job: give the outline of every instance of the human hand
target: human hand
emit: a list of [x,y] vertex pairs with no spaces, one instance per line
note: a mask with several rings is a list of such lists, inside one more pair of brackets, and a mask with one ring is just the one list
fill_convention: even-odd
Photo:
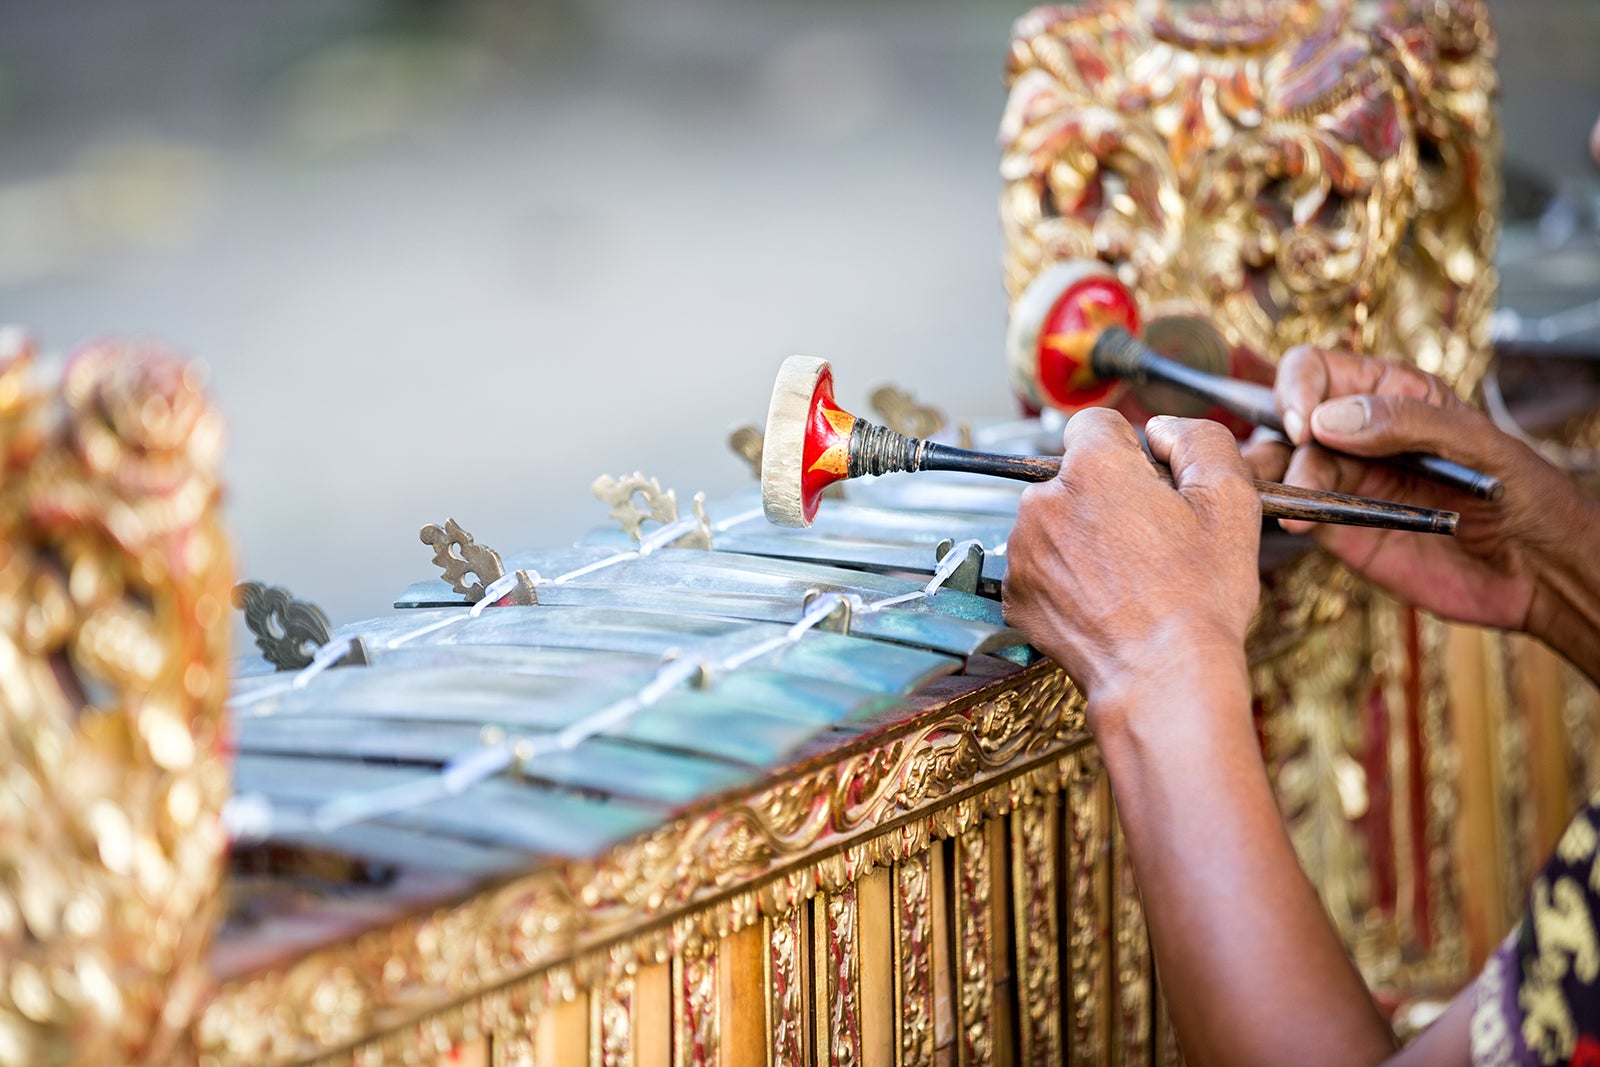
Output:
[[[1456,396],[1442,381],[1411,366],[1303,346],[1290,351],[1279,365],[1275,391],[1277,406],[1295,448],[1291,457],[1283,446],[1253,445],[1249,455],[1259,477],[1280,478],[1289,484],[1459,511],[1462,518],[1456,538],[1285,521],[1283,527],[1293,533],[1311,532],[1322,545],[1356,571],[1405,600],[1449,619],[1509,629],[1528,629],[1536,590],[1580,532],[1595,521],[1591,505],[1567,478]],[[1502,478],[1507,488],[1500,502],[1488,502],[1352,456],[1381,456],[1410,451],[1431,452]],[[1336,457],[1319,444],[1349,454]]]
[[1199,676],[1219,670],[1244,674],[1244,638],[1259,598],[1258,556],[1260,501],[1232,435],[1218,423],[1165,417],[1150,420],[1146,432],[1152,453],[1171,467],[1176,488],[1165,483],[1146,457],[1130,424],[1111,409],[1089,408],[1069,420],[1060,476],[1026,489],[1007,550],[1009,565],[1004,590],[1005,616],[1042,651],[1063,665],[1089,700],[1091,727],[1102,707],[1123,704],[1130,689],[1171,680],[1182,688],[1204,683]]

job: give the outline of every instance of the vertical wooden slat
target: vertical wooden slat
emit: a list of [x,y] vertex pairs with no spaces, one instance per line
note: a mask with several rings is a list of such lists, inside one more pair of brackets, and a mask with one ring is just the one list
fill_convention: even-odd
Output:
[[1061,1021],[1061,966],[1057,917],[1058,864],[1056,838],[1059,798],[1049,794],[1019,808],[1012,816],[1013,901],[1015,910],[1018,1001],[1020,1008],[1017,1031],[1022,1064],[1056,1065],[1062,1062]]
[[813,918],[816,1010],[812,1013],[817,1025],[814,1046],[817,1065],[855,1065],[861,1062],[859,925],[856,886],[848,884],[836,892],[819,894],[813,901]]
[[953,924],[953,893],[951,883],[954,849],[953,842],[940,842],[932,850],[931,900],[934,924],[933,951],[934,1024],[936,1057],[940,1049],[954,1049],[959,1027],[958,1001],[955,994],[956,952]]
[[807,1063],[804,1004],[805,988],[802,964],[805,943],[804,906],[797,906],[778,916],[763,919],[767,944],[765,989],[769,991],[766,1018],[768,1032],[769,1062],[773,1067],[803,1067]]
[[989,895],[990,914],[989,959],[991,987],[990,1035],[991,1063],[998,1067],[1013,1067],[1017,1062],[1017,999],[1014,988],[1013,915],[1011,865],[1009,861],[1012,813],[1004,817],[992,819],[984,826],[989,838],[989,865],[991,880]]
[[887,868],[878,868],[857,882],[857,910],[860,934],[858,949],[861,1034],[861,1063],[888,1065],[894,1063],[897,1039],[894,1017],[896,1013],[896,970],[892,965],[895,922],[892,898],[893,872]]
[[635,1043],[634,1050],[636,1067],[671,1067],[672,1031],[672,987],[670,963],[664,962],[640,967],[634,980],[633,1011]]
[[720,1033],[718,1013],[716,942],[709,938],[702,940],[697,937],[679,948],[672,960],[673,1010],[673,1058],[675,1067],[719,1067]]
[[1527,733],[1528,800],[1532,808],[1529,854],[1523,858],[1526,871],[1536,870],[1553,849],[1573,813],[1568,808],[1571,790],[1566,731],[1562,719],[1566,695],[1561,672],[1564,660],[1543,645],[1523,636],[1507,637],[1516,702],[1522,706]]
[[894,960],[896,980],[896,1067],[925,1067],[932,1063],[935,1046],[933,948],[935,930],[933,906],[934,894],[934,848],[896,863],[893,906],[895,917]]
[[722,939],[717,949],[718,1015],[721,1039],[721,1062],[724,1067],[766,1067],[768,1038],[766,1022],[765,957],[768,951],[762,925],[757,923]]
[[1482,630],[1452,625],[1447,634],[1444,653],[1448,667],[1443,678],[1449,697],[1451,735],[1456,741],[1459,763],[1459,813],[1454,850],[1461,868],[1462,914],[1470,967],[1476,971],[1505,932],[1503,874],[1500,862],[1502,835],[1496,816],[1495,725],[1486,688],[1485,636]]
[[955,897],[954,906],[959,1025],[957,1038],[958,1062],[963,1067],[977,1067],[992,1063],[991,1015],[993,1008],[993,990],[990,965],[992,868],[993,862],[991,839],[987,826],[980,825],[956,839]]
[[590,1026],[589,996],[581,991],[572,1001],[559,1001],[547,1007],[539,1016],[533,1047],[539,1067],[549,1067],[586,1062],[589,1052]]

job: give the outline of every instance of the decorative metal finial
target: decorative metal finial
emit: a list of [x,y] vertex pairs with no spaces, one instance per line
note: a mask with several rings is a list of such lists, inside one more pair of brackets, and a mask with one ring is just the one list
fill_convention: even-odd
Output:
[[728,438],[729,448],[748,465],[756,479],[760,478],[764,444],[764,435],[754,424],[746,424],[733,429]]
[[[464,595],[470,603],[477,603],[482,599],[488,586],[505,575],[506,570],[499,553],[487,546],[477,544],[471,534],[465,530],[452,518],[448,518],[444,527],[432,524],[423,527],[419,533],[420,540],[434,549],[432,562],[441,569],[442,577],[451,584],[453,590]],[[531,605],[537,603],[534,584],[524,572],[518,572],[518,584],[507,596],[512,604]]]
[[[287,589],[246,580],[235,585],[232,591],[233,604],[244,613],[246,625],[265,659],[279,670],[298,670],[310,665],[317,650],[332,638],[332,627],[326,614],[316,604],[294,598]],[[359,647],[353,647],[339,665],[358,665],[367,662]]]
[[908,437],[927,438],[943,429],[948,421],[943,411],[932,406],[918,404],[913,395],[892,385],[885,385],[874,390],[869,398],[869,405],[888,427]]
[[[675,491],[662,489],[657,479],[645,477],[640,471],[624,478],[604,474],[593,482],[591,488],[597,498],[610,506],[609,517],[618,522],[620,528],[637,542],[644,540],[643,523],[648,519],[664,527],[680,521]],[[670,542],[669,547],[712,549],[712,532],[702,493],[697,493],[692,502],[696,527]]]

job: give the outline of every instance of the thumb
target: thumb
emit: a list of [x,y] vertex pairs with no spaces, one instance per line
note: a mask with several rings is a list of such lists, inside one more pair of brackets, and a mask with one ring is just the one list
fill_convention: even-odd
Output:
[[1408,452],[1428,452],[1496,474],[1505,464],[1504,434],[1483,414],[1464,405],[1438,406],[1410,397],[1367,394],[1343,397],[1319,404],[1312,412],[1310,421],[1314,439],[1330,448],[1357,456],[1385,456]]

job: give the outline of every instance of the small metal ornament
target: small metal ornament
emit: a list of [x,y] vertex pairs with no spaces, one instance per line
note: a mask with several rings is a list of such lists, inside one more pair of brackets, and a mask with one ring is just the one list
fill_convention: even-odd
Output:
[[753,475],[759,479],[761,469],[764,441],[762,431],[752,424],[743,424],[730,432],[727,443],[731,451],[748,465]]
[[[481,600],[487,587],[505,575],[506,571],[499,553],[487,546],[476,544],[473,536],[450,517],[443,528],[432,524],[423,527],[419,534],[421,541],[434,549],[432,562],[441,568],[442,576],[455,591],[464,594],[470,604]],[[527,575],[519,574],[517,584],[507,596],[512,604],[529,605],[536,603],[534,585]],[[475,577],[477,582],[468,582],[469,577]]]
[[[604,474],[593,482],[591,488],[597,498],[610,506],[610,517],[636,542],[644,542],[643,522],[653,520],[664,528],[680,522],[677,498],[673,490],[663,490],[656,478],[646,478],[640,471],[624,478]],[[712,549],[712,533],[703,493],[697,493],[693,499],[694,526],[679,537],[660,547],[696,548],[706,550]],[[636,501],[635,497],[642,498],[642,505]]]
[[313,603],[295,599],[286,588],[246,580],[235,585],[232,591],[233,605],[244,613],[246,625],[265,659],[279,670],[297,670],[309,666],[317,649],[328,642],[332,635],[332,626],[326,614]]
[[937,407],[918,404],[912,394],[890,384],[875,389],[869,396],[869,406],[888,427],[901,434],[912,437],[927,438],[941,431],[949,423],[946,414]]

